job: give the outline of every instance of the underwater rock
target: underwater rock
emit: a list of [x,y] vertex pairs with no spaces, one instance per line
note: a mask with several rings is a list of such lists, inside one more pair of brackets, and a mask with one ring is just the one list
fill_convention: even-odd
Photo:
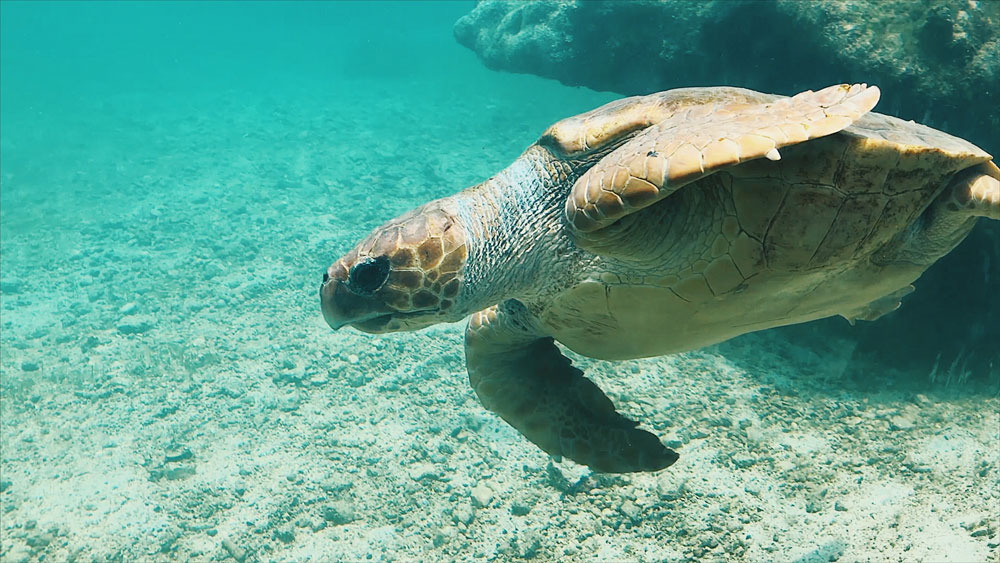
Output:
[[289,544],[293,542],[295,537],[294,529],[290,528],[283,528],[281,529],[277,529],[272,532],[272,537],[282,542],[282,543]]
[[474,504],[478,507],[487,507],[493,499],[494,493],[488,486],[482,483],[478,483],[471,489],[470,494]]
[[890,429],[895,431],[906,430],[912,430],[915,426],[915,422],[909,413],[903,413],[903,414],[892,416],[889,421],[890,423]]
[[473,506],[468,501],[463,501],[456,506],[452,512],[454,522],[463,524],[467,526],[472,523],[474,516]]
[[155,326],[156,322],[155,318],[147,315],[128,315],[120,319],[116,326],[116,330],[121,334],[128,335],[140,334],[146,332]]
[[165,463],[177,462],[187,460],[192,458],[193,454],[189,448],[181,446],[172,446],[166,450],[164,457]]
[[[1000,3],[959,0],[895,0],[864,2],[778,0],[771,2],[716,0],[693,2],[678,0],[515,2],[503,0],[484,0],[454,24],[454,34],[459,43],[473,50],[489,68],[541,75],[569,84],[632,95],[682,86],[725,84],[772,92],[796,92],[834,82],[866,81],[878,84],[905,116],[919,120],[929,107],[938,119],[974,104],[990,115],[967,116],[969,126],[985,117],[995,126],[1000,120],[1000,89],[983,87],[1000,79]],[[907,92],[910,104],[892,92]]]
[[346,501],[339,500],[332,502],[324,508],[322,514],[325,521],[335,525],[343,525],[353,521],[357,518],[352,504]]
[[22,287],[22,283],[16,278],[7,277],[0,280],[0,293],[11,295],[21,292]]
[[238,546],[230,539],[226,539],[222,541],[222,546],[229,555],[238,563],[242,563],[246,560],[247,554],[246,550]]
[[25,539],[28,546],[36,549],[43,548],[49,545],[55,538],[53,533],[51,531],[30,535]]
[[834,538],[804,554],[795,560],[802,563],[823,563],[837,561],[843,556],[848,544],[843,540],[839,538]]
[[409,468],[408,473],[409,477],[414,481],[431,480],[438,480],[440,477],[437,467],[430,463],[422,462],[416,464]]
[[5,550],[3,554],[4,555],[3,560],[12,562],[13,563],[27,563],[31,561],[31,551],[25,544],[17,543]]
[[530,512],[534,505],[518,502],[514,502],[511,506],[511,514],[514,516],[524,516],[530,513]]
[[194,466],[182,466],[168,469],[163,472],[163,477],[169,480],[180,480],[195,476],[196,471]]

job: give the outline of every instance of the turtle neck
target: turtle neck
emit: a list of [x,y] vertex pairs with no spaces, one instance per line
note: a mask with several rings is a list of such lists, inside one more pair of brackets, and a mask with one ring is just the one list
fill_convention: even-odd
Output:
[[564,231],[563,211],[567,195],[577,176],[570,164],[554,159],[546,149],[533,145],[509,166],[485,182],[452,196],[456,214],[465,231],[468,258],[463,273],[463,287],[460,299],[472,312],[510,298],[523,299],[545,293],[545,289],[568,281],[575,255],[580,253]]

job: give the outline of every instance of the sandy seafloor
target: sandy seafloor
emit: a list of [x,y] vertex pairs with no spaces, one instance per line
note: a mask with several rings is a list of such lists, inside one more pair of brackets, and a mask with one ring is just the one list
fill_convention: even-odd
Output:
[[[319,313],[317,292],[323,268],[372,227],[422,202],[484,179],[514,159],[549,123],[615,97],[531,77],[490,72],[452,41],[449,27],[465,6],[443,6],[421,31],[395,32],[415,14],[399,8],[385,27],[357,33],[381,17],[376,9],[304,36],[284,52],[206,39],[202,29],[176,34],[193,45],[156,55],[162,64],[146,64],[142,30],[120,43],[140,52],[104,68],[86,47],[65,59],[7,36],[3,82],[0,383],[0,561],[207,560],[274,561],[519,559],[560,560],[998,561],[1000,498],[1000,404],[995,387],[948,381],[946,365],[935,377],[852,360],[850,344],[834,341],[806,349],[766,332],[695,352],[657,359],[610,363],[572,356],[626,412],[678,449],[681,461],[657,475],[596,475],[570,462],[555,463],[479,404],[465,380],[461,323],[384,337],[328,329]],[[7,5],[4,31],[39,24]],[[203,17],[209,27],[232,16]]]

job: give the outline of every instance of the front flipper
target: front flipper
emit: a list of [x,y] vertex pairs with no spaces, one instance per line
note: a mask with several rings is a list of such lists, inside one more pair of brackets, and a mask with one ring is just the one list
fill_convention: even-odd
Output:
[[941,256],[949,252],[964,239],[980,217],[996,220],[1000,220],[1000,170],[994,162],[988,161],[968,168],[955,175],[943,191],[926,209],[911,237],[902,241],[902,246],[895,254],[887,253],[891,259],[902,260],[918,264],[931,264]]
[[1000,219],[1000,169],[995,162],[989,161],[970,168],[957,176],[940,197],[944,202],[944,207],[949,210],[959,212],[964,212],[972,216]]
[[466,333],[466,356],[470,383],[484,406],[494,412],[550,455],[567,457],[598,472],[616,473],[660,470],[676,462],[678,454],[662,445],[655,435],[635,427],[637,423],[616,412],[611,400],[558,350],[552,338],[540,336],[523,304],[509,301],[473,314]]
[[604,157],[576,181],[565,204],[565,216],[569,225],[578,236],[605,228],[627,215],[656,203],[687,184],[726,168],[758,158],[780,159],[779,148],[835,133],[845,128],[874,107],[879,97],[879,88],[844,84],[813,92],[809,91],[768,103],[756,104],[718,102],[694,106],[671,115],[658,124],[648,127]]

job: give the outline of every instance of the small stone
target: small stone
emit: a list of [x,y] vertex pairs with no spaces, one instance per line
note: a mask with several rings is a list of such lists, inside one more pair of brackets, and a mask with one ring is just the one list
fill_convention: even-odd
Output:
[[665,446],[672,449],[678,449],[684,445],[683,441],[675,439],[671,439],[673,440],[668,440],[664,442]]
[[338,501],[333,501],[324,507],[322,515],[324,520],[334,525],[343,525],[354,521],[356,517],[353,505],[346,501],[340,500]]
[[474,504],[479,507],[487,507],[493,499],[493,490],[484,484],[480,483],[471,489],[471,496]]
[[8,277],[0,280],[0,293],[11,295],[21,292],[22,284],[18,279]]
[[844,512],[848,510],[846,506],[841,502],[840,501],[836,501],[834,505],[834,509],[837,511]]
[[752,426],[745,429],[744,430],[747,440],[752,446],[762,445],[767,443],[767,434],[759,427]]
[[914,420],[905,414],[892,416],[889,421],[891,430],[904,430],[902,431],[913,429],[915,425]]
[[80,345],[81,352],[85,353],[90,350],[98,346],[100,342],[98,338],[92,335],[86,338]]
[[48,326],[42,326],[41,327],[37,327],[29,332],[26,336],[30,339],[37,339],[42,338],[48,335],[50,331]]
[[131,315],[136,312],[138,308],[137,304],[133,302],[129,302],[124,305],[119,309],[119,313],[123,315]]
[[523,504],[515,502],[511,506],[511,511],[512,515],[517,516],[523,516],[527,515],[530,511],[532,507],[527,504]]
[[454,509],[453,514],[454,520],[467,526],[473,521],[474,515],[473,509],[470,503],[466,502],[462,502]]
[[733,425],[732,421],[727,417],[716,417],[718,418],[713,418],[708,421],[711,426],[724,427],[732,427]]
[[837,561],[843,556],[847,545],[846,542],[839,538],[834,538],[814,549],[798,559],[800,561],[813,561],[817,562],[826,561],[833,562]]
[[984,525],[985,521],[979,514],[969,512],[963,516],[960,522],[961,527],[970,531],[978,528]]
[[348,354],[347,359],[348,363],[353,364],[358,364],[359,362],[359,357],[355,354]]
[[548,484],[560,492],[569,493],[575,493],[588,477],[590,471],[585,467],[579,467],[575,469],[551,462],[546,466],[547,480]]
[[163,472],[163,477],[169,480],[179,480],[188,478],[196,474],[195,468],[192,466],[182,466],[180,467],[172,468]]
[[186,447],[173,447],[167,449],[164,458],[167,463],[183,461],[192,458],[193,456],[192,452]]
[[122,318],[116,326],[116,330],[121,334],[129,335],[140,334],[146,332],[154,327],[156,322],[153,317],[146,315],[130,315]]
[[451,541],[457,537],[458,531],[456,527],[449,525],[445,525],[440,528],[439,535],[442,536],[445,542]]
[[525,536],[521,538],[519,554],[522,559],[534,559],[538,554],[541,548],[541,539],[534,532],[528,531]]
[[329,494],[337,493],[351,489],[354,484],[351,480],[339,475],[335,475],[330,477],[320,484],[321,489]]
[[26,543],[31,547],[36,548],[42,548],[48,546],[54,538],[53,534],[49,532],[46,532],[41,534],[30,536],[26,539]]
[[28,372],[32,372],[40,370],[40,366],[37,362],[29,361],[24,361],[21,365],[22,371]]
[[408,471],[410,478],[416,481],[429,480],[435,480],[439,479],[439,475],[435,466],[429,463],[417,463],[410,467]]
[[29,563],[31,560],[31,551],[25,544],[15,543],[13,547],[4,551],[4,556],[3,561],[5,562],[9,561],[12,563]]
[[632,521],[635,522],[639,521],[641,512],[640,508],[631,500],[625,500],[619,509],[621,513]]
[[229,539],[225,539],[222,543],[223,548],[239,563],[243,563],[246,558],[246,552],[244,549],[237,546]]
[[676,478],[666,477],[666,472],[660,479],[657,487],[660,498],[665,501],[669,502],[678,500],[688,493],[686,486],[686,478],[677,483]]

